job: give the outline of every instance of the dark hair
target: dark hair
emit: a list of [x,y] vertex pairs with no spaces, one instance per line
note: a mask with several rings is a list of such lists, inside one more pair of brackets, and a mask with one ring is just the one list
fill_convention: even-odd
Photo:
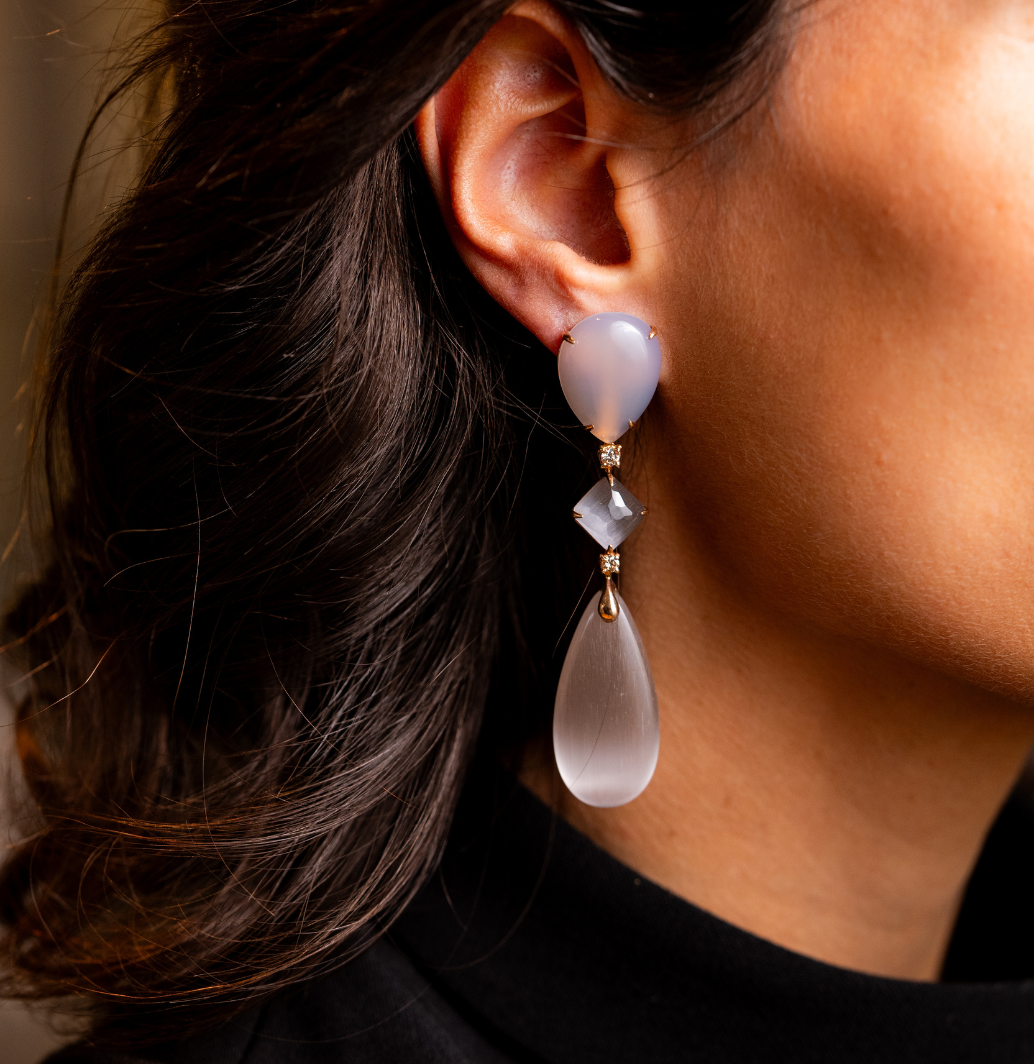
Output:
[[[551,355],[488,298],[462,266],[445,231],[408,130],[416,113],[509,6],[509,0],[379,0],[347,5],[319,0],[174,0],[109,104],[164,76],[175,92],[142,180],[109,219],[65,289],[45,357],[34,451],[44,483],[46,568],[9,615],[10,642],[32,674],[33,692],[20,711],[19,746],[39,825],[7,861],[0,884],[7,993],[43,997],[85,992],[96,1003],[98,1037],[144,1040],[187,1031],[351,956],[404,906],[436,863],[480,733],[485,759],[517,747],[548,725],[560,638],[594,563],[587,537],[575,538],[569,503],[592,472],[587,447],[557,391]],[[757,93],[773,67],[781,5],[775,0],[621,5],[603,0],[556,0],[616,89],[646,107],[690,110]]]

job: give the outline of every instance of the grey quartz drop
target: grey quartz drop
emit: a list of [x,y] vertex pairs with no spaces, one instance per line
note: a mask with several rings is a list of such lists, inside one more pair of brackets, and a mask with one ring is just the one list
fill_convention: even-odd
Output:
[[620,611],[615,621],[606,623],[598,614],[598,596],[593,596],[576,627],[562,670],[556,698],[553,727],[555,760],[565,785],[579,800],[591,806],[610,807],[626,804],[641,793],[652,778],[659,752],[659,720],[656,696],[650,666],[638,632],[625,602],[618,596]]

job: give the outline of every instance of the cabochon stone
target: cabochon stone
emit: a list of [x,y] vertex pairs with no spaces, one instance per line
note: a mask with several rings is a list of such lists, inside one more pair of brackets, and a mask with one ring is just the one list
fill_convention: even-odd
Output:
[[649,338],[650,326],[634,316],[612,312],[594,314],[580,322],[568,333],[575,343],[562,342],[558,354],[558,366],[561,385],[569,405],[584,426],[593,425],[592,434],[605,443],[615,442],[642,415],[652,398],[657,386],[661,363],[660,347],[656,338]]
[[598,614],[598,596],[593,596],[579,621],[564,662],[556,697],[553,726],[555,760],[564,783],[581,802],[598,807],[614,807],[632,800],[646,788],[654,772],[659,754],[659,715],[651,669],[637,629],[625,603],[618,595],[619,613],[613,622],[604,622]]

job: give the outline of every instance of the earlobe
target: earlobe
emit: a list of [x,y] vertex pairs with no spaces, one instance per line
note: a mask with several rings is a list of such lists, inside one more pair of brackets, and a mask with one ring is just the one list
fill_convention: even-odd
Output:
[[512,9],[490,32],[419,116],[416,132],[429,178],[454,242],[471,272],[493,297],[555,350],[563,332],[575,321],[621,300],[621,275],[630,261],[629,241],[615,208],[615,190],[608,167],[612,122],[606,110],[614,94],[602,81],[577,35],[552,8],[535,0]]

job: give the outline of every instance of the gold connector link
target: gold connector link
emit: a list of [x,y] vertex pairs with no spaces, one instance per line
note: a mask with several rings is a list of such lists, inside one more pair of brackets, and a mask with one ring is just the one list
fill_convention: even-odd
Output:
[[599,615],[604,622],[611,623],[616,620],[620,612],[620,608],[615,587],[610,576],[606,576],[605,586],[599,600],[598,609]]

